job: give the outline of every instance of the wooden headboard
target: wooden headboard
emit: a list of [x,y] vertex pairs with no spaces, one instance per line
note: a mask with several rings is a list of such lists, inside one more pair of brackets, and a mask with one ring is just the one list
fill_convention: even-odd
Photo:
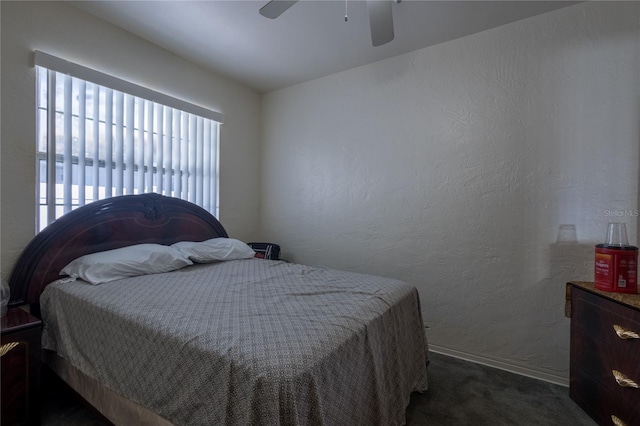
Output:
[[155,243],[169,245],[179,241],[202,241],[217,237],[228,237],[227,232],[217,219],[201,207],[183,200],[152,193],[113,197],[86,205],[69,212],[45,228],[26,247],[16,263],[9,279],[9,284],[11,289],[10,306],[16,306],[28,303],[37,306],[42,292],[48,284],[60,278],[59,271],[72,260],[83,255],[143,243]]

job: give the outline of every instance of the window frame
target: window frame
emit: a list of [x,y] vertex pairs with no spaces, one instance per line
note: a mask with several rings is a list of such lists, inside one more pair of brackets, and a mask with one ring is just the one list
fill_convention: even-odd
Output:
[[[89,202],[124,194],[127,184],[127,195],[132,193],[155,192],[184,199],[199,205],[217,217],[219,209],[219,164],[220,128],[224,118],[223,114],[198,106],[39,51],[34,51],[34,64],[36,68],[36,232],[40,232],[48,224],[70,210],[85,204],[87,166],[93,170],[91,178],[94,195]],[[88,102],[85,97],[89,92],[95,97],[103,94],[102,89],[109,91],[109,96],[115,95],[121,106],[107,103],[119,116],[115,119],[104,111],[104,118],[93,108],[91,118],[83,112]],[[92,144],[96,156],[87,155],[85,149],[89,144],[86,127],[87,122],[96,122],[92,126],[96,129],[103,125],[106,135],[98,135],[94,129]],[[73,84],[80,84],[82,92],[82,113],[75,113],[71,93]],[[61,181],[56,176],[59,164],[63,164],[63,203],[58,203]],[[56,78],[64,78],[64,94],[57,94]],[[58,139],[59,127],[63,127],[64,148],[62,153],[58,152],[60,143]],[[101,173],[108,175],[110,170],[115,175],[114,182],[107,178],[104,187],[100,181]],[[98,156],[100,143],[109,147],[103,159]],[[151,160],[137,153],[144,146],[150,152]],[[71,123],[75,118],[77,122],[77,138],[73,136]],[[180,191],[183,175],[190,172],[191,176],[184,179],[186,188]],[[65,122],[63,126],[55,124],[61,113]],[[157,108],[158,123],[154,126],[154,108]],[[77,143],[79,152],[73,153],[71,143]],[[139,175],[142,182],[147,179],[146,185],[137,187]],[[61,97],[65,103],[61,109],[56,103]],[[46,140],[46,151],[41,150],[43,136]],[[45,177],[41,166],[42,161],[46,164]],[[77,204],[72,196],[75,188],[77,195]],[[125,112],[122,99],[129,103]],[[168,117],[165,127],[162,117]],[[41,78],[47,81],[44,89]],[[173,191],[176,186],[179,191],[176,195]],[[177,130],[171,127],[178,122]],[[43,70],[47,77],[40,77]],[[205,188],[210,192],[203,196]],[[164,190],[163,182],[169,186]],[[78,167],[85,167],[81,173]],[[43,186],[46,194],[42,197]],[[188,160],[180,161],[180,156]],[[62,204],[63,212],[58,211]],[[115,127],[116,135],[111,133]]]

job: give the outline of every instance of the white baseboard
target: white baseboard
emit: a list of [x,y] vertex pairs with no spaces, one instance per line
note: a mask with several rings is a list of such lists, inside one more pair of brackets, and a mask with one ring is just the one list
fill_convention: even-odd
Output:
[[528,377],[540,380],[562,386],[569,387],[569,379],[564,377],[535,370],[528,368],[507,363],[451,349],[429,344],[429,350],[436,353],[491,367]]

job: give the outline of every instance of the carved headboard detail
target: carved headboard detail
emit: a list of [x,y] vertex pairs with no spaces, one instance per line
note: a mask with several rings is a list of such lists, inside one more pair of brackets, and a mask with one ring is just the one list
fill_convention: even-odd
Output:
[[11,291],[10,305],[15,306],[27,303],[37,306],[41,293],[48,284],[58,279],[60,270],[72,260],[86,254],[143,243],[155,243],[169,245],[179,241],[201,241],[217,237],[228,237],[226,230],[215,217],[201,207],[183,200],[152,193],[113,197],[86,205],[69,212],[48,226],[33,239],[24,250],[15,265],[9,280]]

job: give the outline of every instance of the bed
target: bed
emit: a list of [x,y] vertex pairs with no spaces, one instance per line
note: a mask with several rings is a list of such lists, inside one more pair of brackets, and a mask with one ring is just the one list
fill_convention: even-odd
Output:
[[76,209],[53,223],[31,241],[16,264],[10,278],[12,305],[29,304],[33,313],[43,319],[43,359],[56,373],[114,424],[260,425],[403,425],[411,392],[427,390],[427,346],[417,290],[404,282],[380,277],[248,257],[210,263],[201,263],[162,273],[140,275],[95,285],[79,280],[60,279],[60,271],[73,260],[92,253],[104,253],[141,244],[169,246],[185,241],[231,242],[223,226],[210,213],[186,201],[154,194],[114,197]]

